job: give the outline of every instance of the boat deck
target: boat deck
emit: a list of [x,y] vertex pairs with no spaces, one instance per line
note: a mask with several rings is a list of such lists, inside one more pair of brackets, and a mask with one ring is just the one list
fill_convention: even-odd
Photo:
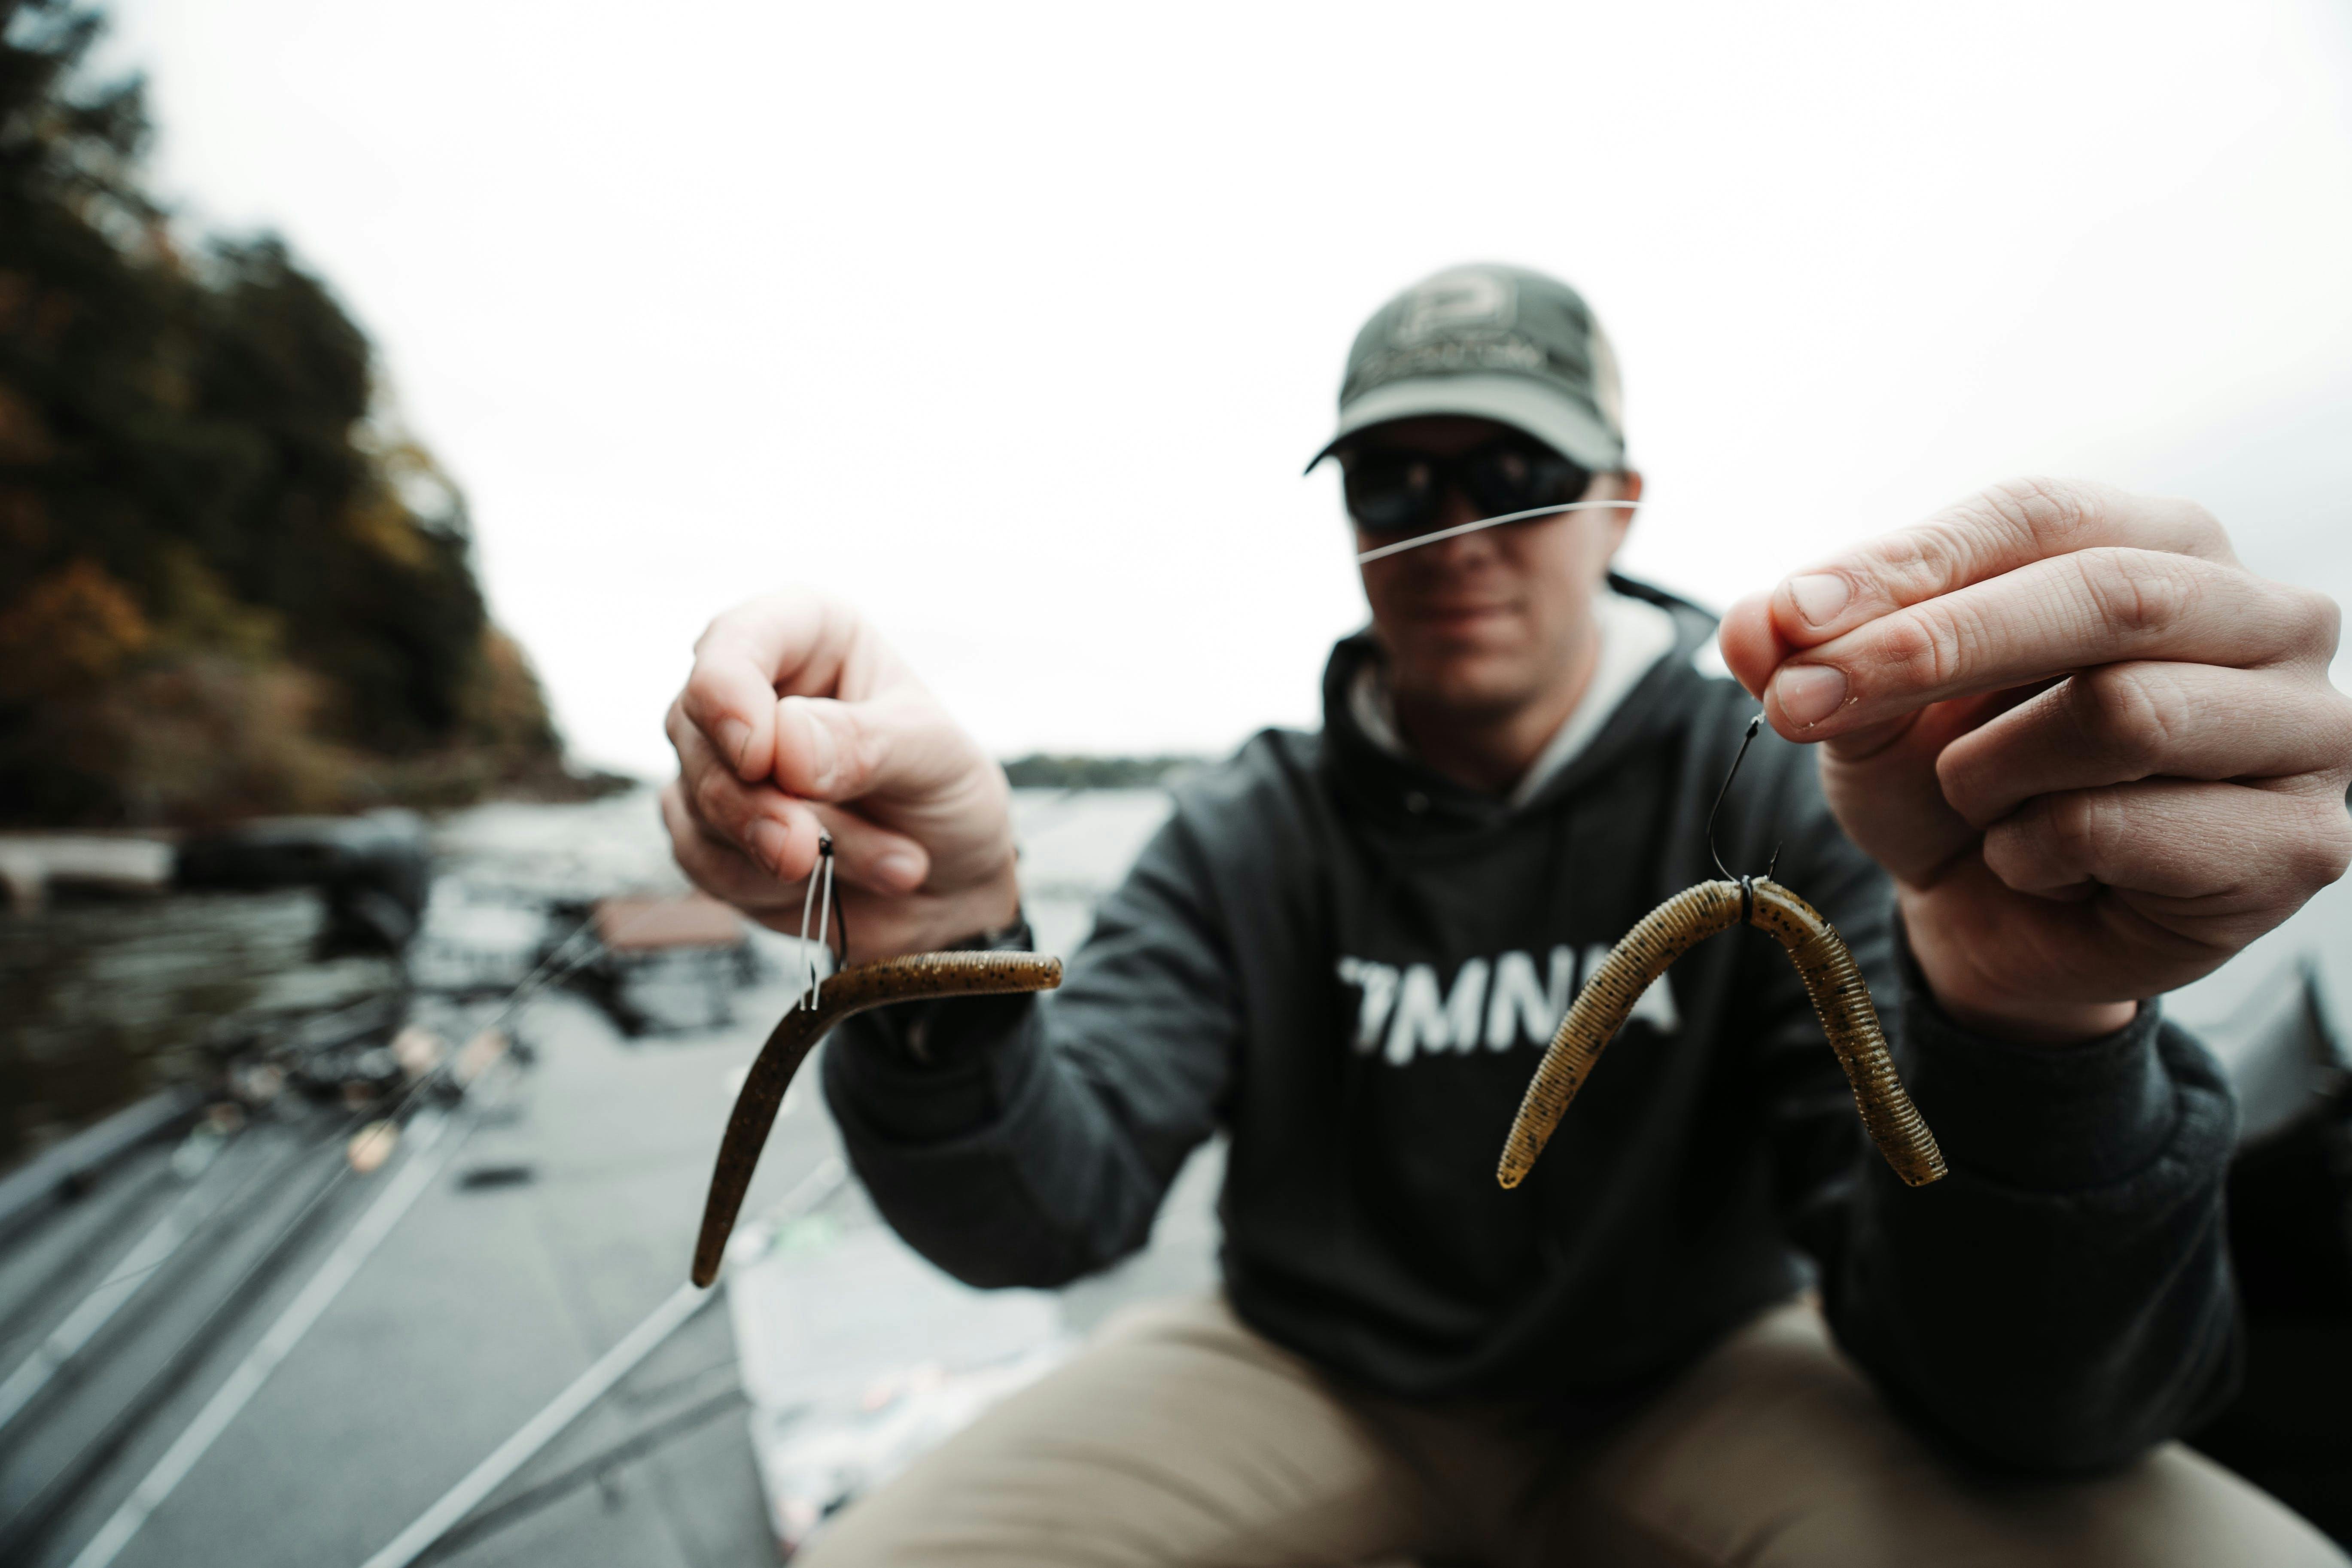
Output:
[[[683,1285],[711,1161],[740,1072],[794,990],[768,943],[770,977],[736,994],[730,1027],[629,1038],[587,997],[563,988],[540,992],[509,1026],[530,1064],[485,1079],[431,1151],[412,1136],[375,1173],[340,1181],[266,1281],[247,1292],[234,1320],[33,1545],[27,1568],[99,1568],[86,1552],[375,1203],[415,1161],[440,1162],[418,1198],[111,1561],[131,1568],[362,1564]],[[110,1171],[94,1190],[0,1247],[0,1373],[19,1364],[175,1203],[236,1198],[241,1223],[199,1236],[173,1260],[167,1289],[138,1296],[100,1339],[16,1426],[0,1427],[0,1521],[19,1513],[149,1381],[282,1224],[344,1160],[336,1116],[248,1126],[193,1184],[171,1172],[172,1142],[151,1145]],[[650,1568],[774,1561],[776,1553],[755,1471],[730,1316],[714,1300],[419,1561]],[[1080,1333],[1123,1300],[1204,1286],[1213,1276],[1215,1152],[1205,1150],[1173,1198],[1150,1252],[1063,1295],[1064,1322]],[[804,1076],[781,1114],[743,1213],[757,1216],[839,1150],[813,1080]],[[1040,892],[1048,942],[1067,943],[1080,932],[1101,874]],[[854,1181],[835,1189],[820,1211],[841,1228],[879,1226]]]
[[[791,992],[779,983],[739,996],[739,1028],[632,1043],[583,998],[556,992],[533,1004],[517,1032],[537,1060],[452,1121],[446,1139],[463,1139],[431,1185],[115,1561],[128,1567],[363,1563],[682,1284],[713,1152],[738,1070]],[[429,1562],[663,1565],[743,1564],[774,1557],[749,1445],[729,1313],[716,1302],[680,1330],[503,1488]],[[430,1156],[405,1150],[374,1175],[344,1184],[296,1259],[75,1509],[60,1519],[37,1563],[69,1564],[405,1161]],[[28,1293],[70,1256],[91,1285],[178,1185],[159,1149],[109,1179],[106,1199],[76,1207],[34,1246],[10,1254],[0,1285],[13,1349],[45,1332],[64,1300],[35,1304]],[[1171,1209],[1154,1250],[1067,1294],[1065,1319],[1081,1332],[1123,1300],[1202,1286],[1211,1277],[1213,1184],[1193,1174]],[[838,1150],[830,1121],[814,1092],[796,1092],[778,1121],[745,1213],[757,1215]],[[835,1190],[823,1210],[846,1227],[878,1224],[853,1183]],[[254,1167],[293,1141],[256,1129],[227,1157]],[[165,1312],[139,1335],[161,1346],[186,1329]],[[45,1420],[39,1441],[71,1446],[82,1436]],[[117,1382],[139,1369],[110,1363]]]

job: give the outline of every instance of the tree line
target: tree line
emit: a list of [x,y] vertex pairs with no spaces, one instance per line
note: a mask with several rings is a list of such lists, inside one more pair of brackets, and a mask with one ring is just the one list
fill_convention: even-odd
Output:
[[104,19],[72,0],[0,0],[0,824],[194,824],[259,812],[341,809],[383,802],[455,804],[499,788],[562,786],[561,745],[523,651],[491,622],[472,568],[468,518],[460,490],[383,413],[369,340],[328,289],[276,237],[184,234],[149,188],[143,159],[152,136],[141,79],[93,81],[86,63]]

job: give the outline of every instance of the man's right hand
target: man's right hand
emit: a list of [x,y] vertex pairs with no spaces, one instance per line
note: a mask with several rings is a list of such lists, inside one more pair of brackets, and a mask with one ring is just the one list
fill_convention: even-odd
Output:
[[821,830],[834,838],[836,879],[858,963],[928,949],[1011,921],[1019,907],[1007,784],[1002,770],[953,721],[863,617],[837,601],[803,590],[756,598],[717,617],[696,644],[696,665],[666,721],[681,774],[663,791],[662,810],[677,862],[696,884],[772,928],[797,933]]

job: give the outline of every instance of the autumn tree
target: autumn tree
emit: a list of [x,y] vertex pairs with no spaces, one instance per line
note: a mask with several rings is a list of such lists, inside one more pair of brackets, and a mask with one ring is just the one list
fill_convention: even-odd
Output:
[[150,132],[141,79],[94,82],[84,66],[103,20],[68,0],[0,0],[0,821],[26,823],[191,822],[258,811],[332,808],[390,799],[459,800],[499,784],[560,773],[558,743],[527,661],[490,622],[471,569],[467,518],[458,489],[382,415],[369,341],[326,288],[274,239],[185,236],[143,184]]

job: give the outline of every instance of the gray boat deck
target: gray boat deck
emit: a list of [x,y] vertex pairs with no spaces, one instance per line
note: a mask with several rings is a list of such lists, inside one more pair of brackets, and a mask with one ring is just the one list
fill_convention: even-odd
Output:
[[[536,1003],[520,1029],[539,1058],[499,1101],[475,1108],[451,1130],[466,1137],[442,1174],[118,1559],[124,1565],[361,1563],[678,1288],[730,1094],[729,1074],[748,1058],[789,994],[780,984],[740,997],[740,1027],[701,1037],[626,1042],[593,1006],[566,993]],[[565,1492],[430,1560],[479,1564],[553,1562],[694,1567],[769,1561],[774,1556],[752,1468],[727,1312],[718,1302],[682,1330],[491,1500],[486,1513],[648,1430],[663,1429],[652,1450],[599,1468]],[[311,1246],[62,1528],[41,1563],[65,1564],[115,1509],[401,1161],[343,1192]],[[1207,1278],[1213,1231],[1205,1212],[1213,1184],[1193,1175],[1157,1250],[1072,1294],[1066,1315],[1080,1330],[1128,1298],[1195,1287]],[[817,1095],[797,1093],[773,1134],[745,1213],[758,1215],[838,1147]],[[120,1201],[75,1214],[73,1234],[43,1249],[50,1260],[107,1229]],[[825,1208],[846,1226],[877,1223],[853,1185],[838,1190]]]
[[[702,1034],[625,1039],[601,1010],[570,991],[542,992],[512,1026],[534,1064],[479,1090],[449,1131],[465,1140],[413,1208],[114,1561],[127,1568],[357,1564],[377,1551],[680,1286],[736,1074],[788,1003],[793,984],[779,977],[737,994],[734,1026]],[[775,1560],[753,1466],[727,1308],[715,1300],[489,1500],[428,1562],[666,1568]],[[0,1255],[0,1369],[16,1364],[178,1191],[161,1147],[114,1171],[99,1190]],[[290,1263],[53,1531],[33,1564],[66,1568],[122,1502],[413,1152],[404,1147],[381,1172],[341,1184]],[[1081,1332],[1121,1300],[1196,1288],[1211,1278],[1216,1156],[1207,1151],[1182,1183],[1150,1253],[1065,1295],[1065,1321]],[[794,1092],[779,1120],[744,1213],[757,1216],[839,1147],[814,1084]],[[167,1300],[124,1353],[101,1362],[99,1374],[127,1394],[202,1310]],[[1040,889],[1039,922],[1059,946],[1081,933],[1100,874]],[[234,1142],[209,1180],[236,1181],[294,1147],[289,1131],[257,1126]],[[853,1183],[822,1209],[844,1226],[878,1224]],[[321,1149],[271,1201],[287,1212],[337,1155]],[[69,1452],[97,1426],[38,1422],[30,1441]],[[226,1279],[246,1259],[232,1248],[208,1262],[207,1280]],[[1133,816],[1147,827],[1161,807],[1139,800]],[[0,1497],[0,1518],[26,1500]]]

